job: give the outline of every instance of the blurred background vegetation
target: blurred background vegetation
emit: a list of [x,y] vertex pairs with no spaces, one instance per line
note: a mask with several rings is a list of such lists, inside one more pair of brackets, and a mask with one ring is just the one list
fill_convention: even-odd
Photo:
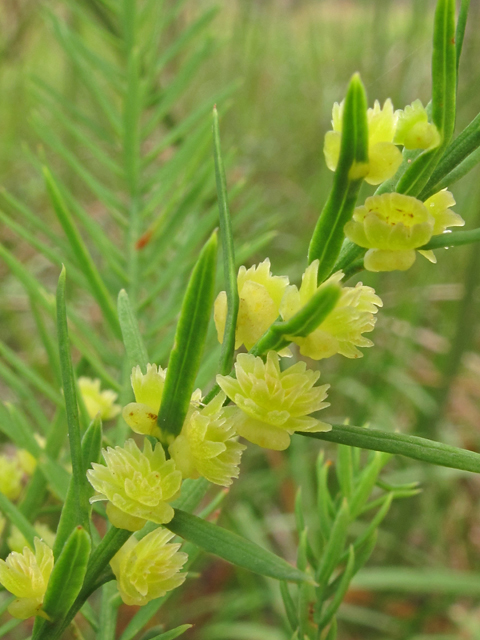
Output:
[[[331,104],[342,99],[351,74],[358,69],[366,86],[370,103],[390,97],[397,109],[419,98],[426,104],[430,96],[430,60],[434,0],[233,0],[216,4],[211,0],[164,1],[165,7],[180,6],[164,35],[166,47],[207,11],[209,17],[196,45],[202,58],[184,93],[175,101],[162,125],[167,129],[187,118],[197,106],[236,82],[229,96],[219,99],[223,149],[229,159],[228,182],[232,192],[232,216],[241,218],[236,237],[251,265],[269,256],[274,274],[288,274],[295,283],[305,267],[308,241],[333,179],[323,160],[323,136],[330,127]],[[356,278],[374,287],[384,302],[373,337],[375,345],[358,361],[338,357],[320,364],[323,381],[331,383],[329,420],[419,434],[480,452],[480,251],[473,245],[437,252],[437,266],[420,258],[408,273],[362,274]],[[340,638],[412,638],[421,639],[480,638],[480,480],[473,475],[396,459],[388,465],[386,477],[390,483],[419,481],[424,491],[417,497],[395,503],[382,528],[377,549],[365,570],[361,572],[340,611]],[[74,103],[78,96],[78,79],[70,61],[55,39],[45,5],[94,47],[98,33],[84,23],[68,1],[0,0],[0,184],[30,206],[47,225],[54,224],[42,177],[31,158],[46,154],[33,123],[41,110],[43,125],[82,153],[82,141],[73,140],[54,110],[38,99],[42,79]],[[275,584],[205,557],[199,568],[203,575],[172,601],[155,622],[170,627],[187,621],[197,625],[184,637],[214,640],[287,640],[278,591]],[[274,548],[293,562],[296,548],[293,506],[296,487],[301,486],[305,510],[314,510],[315,443],[296,437],[287,455],[248,448],[240,478],[225,500],[224,522],[252,540]],[[49,368],[43,350],[31,331],[31,313],[24,294],[7,266],[0,262],[2,339],[25,360],[40,371]],[[457,130],[462,130],[479,111],[480,3],[472,1],[460,71]],[[51,291],[59,271],[2,223],[2,241]],[[480,226],[480,176],[478,168],[453,187],[457,211],[466,221],[466,229]],[[51,162],[71,191],[101,223],[101,208],[68,163],[48,151]],[[167,82],[175,78],[185,61],[182,53],[168,62],[162,73]],[[76,0],[102,23],[101,1]],[[98,323],[95,307],[86,305],[81,310],[88,322]],[[207,151],[201,167],[213,176],[213,165]],[[126,626],[132,608],[125,608],[120,623]],[[208,126],[208,111],[196,126]],[[251,244],[262,233],[262,249]],[[4,637],[23,638],[17,629]],[[165,159],[176,149],[164,149]],[[212,379],[209,370],[200,382]],[[370,194],[367,184],[361,198]],[[335,447],[327,452],[335,459]]]

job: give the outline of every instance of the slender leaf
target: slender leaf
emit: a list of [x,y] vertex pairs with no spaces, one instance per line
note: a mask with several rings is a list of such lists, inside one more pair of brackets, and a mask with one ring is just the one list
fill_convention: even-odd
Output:
[[217,245],[217,236],[215,231],[204,247],[191,276],[183,302],[181,313],[176,332],[174,346],[170,356],[161,405],[158,417],[158,423],[161,429],[166,433],[177,435],[180,431],[187,413],[196,378],[199,368],[213,304],[216,265]]
[[455,37],[456,57],[456,64],[457,82],[458,80],[458,71],[465,33],[466,26],[470,4],[470,0],[461,0],[461,4],[457,22]]
[[178,637],[184,634],[184,633],[194,625],[186,624],[177,627],[169,631],[154,636],[149,639],[152,640],[173,640]]
[[300,435],[366,449],[401,455],[429,463],[476,473],[480,473],[480,454],[416,436],[385,432],[379,430],[353,426],[341,425],[334,425],[331,431],[323,433],[300,433]]
[[354,574],[355,566],[355,554],[353,546],[350,544],[348,555],[348,559],[346,567],[337,588],[333,598],[320,618],[319,629],[324,629],[331,621],[341,604],[345,596],[350,584],[350,582]]
[[318,283],[324,281],[331,271],[339,255],[344,238],[343,230],[345,225],[351,218],[361,184],[368,167],[368,139],[367,102],[364,88],[359,76],[355,74],[350,82],[345,101],[342,125],[342,135],[340,155],[331,192],[317,223],[309,246],[308,257],[309,264],[319,258]]
[[27,541],[31,548],[34,548],[34,538],[39,536],[38,534],[28,520],[21,512],[4,494],[0,492],[0,510],[9,521],[18,528]]
[[137,320],[131,306],[127,292],[122,289],[119,293],[117,302],[118,316],[122,333],[125,349],[129,363],[129,370],[138,364],[145,375],[147,365],[149,361],[147,352],[139,329]]
[[179,509],[176,509],[174,519],[164,526],[176,534],[206,551],[215,555],[235,565],[264,576],[272,577],[276,579],[297,582],[312,582],[311,577],[293,567],[281,558],[236,534]]

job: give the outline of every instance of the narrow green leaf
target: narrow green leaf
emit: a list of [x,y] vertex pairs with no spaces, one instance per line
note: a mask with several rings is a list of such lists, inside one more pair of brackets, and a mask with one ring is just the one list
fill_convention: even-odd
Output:
[[44,174],[47,187],[55,212],[67,236],[78,261],[89,283],[92,293],[101,309],[105,318],[117,337],[121,337],[120,327],[119,326],[115,308],[112,302],[111,297],[87,248],[77,228],[71,215],[66,206],[58,188],[51,174],[47,168],[44,168]]
[[118,592],[116,581],[112,581],[103,585],[101,589],[102,590],[98,632],[95,640],[115,640],[119,605]]
[[383,592],[387,591],[414,594],[446,594],[458,597],[473,597],[478,598],[480,594],[480,582],[477,574],[457,571],[450,569],[441,569],[426,567],[420,569],[407,567],[392,567],[377,567],[362,570],[353,580],[353,584],[360,589]]
[[75,489],[74,493],[75,499],[76,524],[83,526],[87,531],[89,526],[88,513],[89,515],[88,488],[82,457],[80,428],[74,375],[70,352],[65,297],[66,272],[64,267],[59,278],[57,290],[57,326],[61,369],[67,419],[72,469],[72,476]]
[[368,140],[367,101],[363,85],[358,74],[355,74],[350,82],[345,101],[342,125],[342,135],[340,156],[337,168],[335,172],[333,185],[328,199],[321,213],[311,240],[308,253],[308,263],[319,259],[318,283],[324,281],[331,271],[339,255],[344,238],[344,226],[351,218],[363,177],[366,173],[368,160]]
[[4,494],[0,492],[0,510],[11,523],[16,526],[25,538],[33,550],[34,547],[34,538],[39,536],[38,534],[27,519],[19,510]]
[[182,510],[176,509],[174,519],[166,525],[172,532],[206,551],[215,555],[235,565],[249,570],[260,575],[267,576],[280,580],[299,582],[313,582],[309,576],[288,564],[285,560],[234,533],[199,518]]
[[353,489],[353,472],[352,451],[350,447],[342,445],[339,445],[337,449],[337,455],[336,470],[337,476],[341,489],[342,493],[345,498],[350,499]]
[[376,451],[375,454],[360,476],[356,485],[352,498],[349,503],[351,514],[354,519],[360,514],[369,497],[370,497],[371,492],[377,481],[379,473],[388,460],[388,455],[377,452]]
[[324,452],[322,451],[317,458],[316,467],[317,491],[317,500],[318,522],[319,527],[324,543],[329,540],[332,522],[331,514],[332,506],[332,501],[328,485],[328,474],[331,464],[329,460],[324,461]]
[[[76,494],[78,490],[73,476],[69,481],[67,494],[62,509],[57,529],[55,542],[53,548],[54,556],[58,557],[62,549],[65,542],[77,525],[77,506],[78,500]],[[98,415],[92,422],[83,436],[81,445],[82,459],[82,472],[84,477],[92,462],[98,462],[100,458],[102,439],[102,422]],[[88,483],[85,483],[84,491],[87,499],[91,496],[93,491]],[[92,506],[87,502],[87,507],[86,522],[89,522]]]
[[147,352],[139,329],[137,320],[131,306],[127,292],[123,288],[119,293],[117,302],[118,316],[122,333],[125,349],[129,363],[129,370],[138,364],[145,375],[147,365],[149,361]]
[[290,627],[293,633],[298,627],[299,623],[296,608],[289,590],[288,583],[285,581],[280,581],[280,590],[285,610]]
[[213,108],[213,143],[219,217],[220,235],[224,266],[224,274],[227,302],[227,311],[219,370],[221,375],[227,375],[232,368],[234,359],[236,326],[239,307],[239,301],[233,236],[227,194],[226,178],[221,150],[218,114],[216,107]]
[[458,82],[458,71],[465,33],[466,26],[470,4],[470,0],[461,0],[461,4],[457,22],[455,37],[456,57],[456,62],[457,84]]
[[355,564],[355,554],[353,546],[351,544],[348,552],[348,559],[346,567],[337,588],[333,598],[322,615],[319,624],[319,629],[322,630],[327,627],[340,606],[345,596],[350,584],[350,582],[354,574]]
[[215,279],[217,248],[217,235],[215,231],[203,248],[197,263],[192,273],[183,302],[175,336],[174,346],[170,355],[161,406],[158,417],[158,424],[165,433],[176,435],[180,432],[189,407],[191,395],[194,389],[195,379],[199,369],[213,304]]
[[152,640],[173,640],[178,637],[184,634],[184,633],[194,625],[186,624],[175,628],[169,631],[154,636],[149,639]]
[[55,565],[50,578],[43,605],[43,609],[52,621],[58,621],[69,610],[79,593],[82,586],[86,571],[91,548],[90,535],[81,527],[77,527],[70,535]]
[[342,555],[347,533],[348,526],[350,521],[350,514],[347,500],[344,499],[338,511],[332,526],[329,537],[316,573],[316,581],[320,584],[319,593],[320,595],[319,600],[324,599],[320,596],[324,591],[327,585],[331,575],[338,563]]
[[322,433],[299,433],[301,435],[318,439],[372,450],[401,455],[429,463],[476,473],[480,473],[480,454],[416,436],[393,433],[353,426],[339,425],[334,425],[330,432]]

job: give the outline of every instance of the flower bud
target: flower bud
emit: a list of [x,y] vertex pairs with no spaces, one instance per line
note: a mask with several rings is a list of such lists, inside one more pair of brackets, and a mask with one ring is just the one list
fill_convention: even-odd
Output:
[[[338,353],[349,358],[357,358],[363,355],[357,347],[370,347],[374,344],[361,334],[374,330],[376,320],[374,316],[382,305],[382,301],[375,293],[374,289],[358,283],[355,287],[343,287],[340,297],[334,309],[314,331],[305,337],[297,336],[289,337],[292,341],[299,345],[301,354],[316,360],[330,357]],[[339,283],[344,274],[340,271],[334,274],[317,288],[317,276],[319,261],[315,260],[306,270],[302,278],[302,284],[299,290],[295,285],[288,286],[281,304],[280,312],[284,320],[288,320],[299,311],[313,296],[319,288],[325,287],[332,283]]]
[[[272,276],[270,269],[270,262],[268,258],[257,266],[253,266],[248,270],[242,265],[239,270],[237,280],[238,292],[240,300],[236,327],[235,350],[244,344],[247,350],[252,347],[278,317],[280,304],[284,292],[288,284],[288,278],[284,276]],[[214,307],[214,319],[219,342],[223,342],[227,312],[227,299],[226,294],[223,290],[217,297]]]
[[290,435],[297,431],[306,432],[330,431],[331,426],[308,415],[330,405],[325,400],[330,385],[314,386],[320,375],[318,371],[307,370],[305,362],[299,362],[282,372],[279,365],[279,355],[270,350],[264,363],[261,358],[248,354],[239,354],[235,366],[236,378],[218,375],[216,381],[229,398],[237,405],[238,409],[233,416],[234,425],[238,434],[248,440],[265,448],[280,450],[286,449],[290,443]]
[[428,122],[428,114],[421,101],[417,99],[410,105],[406,106],[404,110],[397,111],[398,120],[394,140],[396,144],[401,144],[407,149],[428,149],[438,147],[441,141],[441,136],[434,124]]
[[178,551],[181,545],[167,543],[173,538],[174,534],[164,528],[160,527],[139,540],[132,536],[112,559],[110,563],[112,570],[116,577],[121,598],[125,604],[143,606],[151,600],[164,596],[167,592],[181,585],[185,580],[187,573],[178,573],[188,558],[187,554]]
[[22,488],[22,480],[23,472],[18,462],[17,458],[10,458],[3,454],[0,454],[0,492],[6,496],[9,500],[16,500],[20,495]]
[[108,499],[107,515],[114,526],[132,531],[140,530],[148,520],[160,524],[169,522],[174,516],[173,508],[167,503],[175,499],[180,489],[182,477],[173,460],[166,461],[165,453],[160,442],[153,449],[148,439],[145,439],[143,454],[132,439],[131,439],[126,442],[124,447],[109,448],[102,451],[106,466],[92,462],[92,468],[86,473],[90,483],[97,492],[90,500],[91,503]]
[[53,553],[50,547],[39,539],[34,538],[35,553],[27,547],[23,548],[23,553],[13,552],[5,560],[0,560],[0,583],[17,598],[8,608],[9,613],[16,618],[25,619],[40,613],[41,608],[54,562]]
[[232,418],[233,407],[222,407],[226,397],[224,393],[220,393],[204,408],[193,411],[187,418],[180,434],[170,446],[169,451],[172,458],[184,478],[197,478],[201,476],[213,483],[224,486],[232,485],[233,478],[238,478],[240,459],[245,446],[236,441],[236,433]]
[[100,380],[81,376],[78,380],[78,385],[85,407],[90,418],[94,419],[99,412],[102,420],[109,420],[115,418],[120,412],[122,408],[118,405],[114,404],[118,396],[114,391],[110,390],[100,391]]

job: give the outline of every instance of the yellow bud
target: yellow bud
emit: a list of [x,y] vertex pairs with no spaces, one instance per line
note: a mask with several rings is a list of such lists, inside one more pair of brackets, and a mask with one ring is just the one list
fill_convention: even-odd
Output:
[[138,541],[133,535],[112,559],[110,563],[112,570],[116,577],[118,589],[124,604],[142,606],[152,600],[163,596],[169,591],[181,585],[185,580],[187,573],[179,573],[188,558],[187,554],[178,551],[181,545],[168,543],[173,538],[174,534],[164,528],[160,527]]
[[395,136],[395,143],[403,145],[407,149],[428,149],[438,147],[441,141],[441,137],[435,125],[428,122],[428,114],[421,101],[417,99],[412,104],[397,112],[398,120]]
[[415,260],[415,249],[424,245],[431,239],[434,227],[435,221],[428,209],[422,202],[413,197],[395,193],[386,193],[381,195],[367,198],[364,205],[356,208],[353,215],[353,219],[346,224],[344,229],[346,237],[360,246],[369,249],[365,257],[364,265],[367,270],[376,271],[404,270],[409,268]]
[[[248,350],[253,346],[279,315],[279,307],[284,291],[288,284],[288,278],[283,276],[272,276],[270,269],[270,262],[268,258],[263,262],[247,270],[244,266],[240,267],[237,279],[238,292],[240,300],[236,329],[235,348],[239,348],[243,343]],[[225,292],[220,292],[215,302],[214,309],[214,319],[219,341],[223,343],[227,311],[227,301]]]
[[330,405],[325,400],[330,385],[314,386],[321,373],[307,370],[305,362],[299,362],[282,372],[279,365],[279,355],[272,351],[267,354],[266,364],[258,357],[248,354],[239,354],[235,366],[236,378],[218,375],[216,381],[229,398],[237,405],[238,409],[232,416],[237,433],[246,439],[265,448],[280,450],[286,449],[290,443],[290,435],[297,431],[306,432],[329,431],[331,426],[308,415]]
[[114,418],[120,413],[121,409],[119,405],[114,404],[118,396],[114,391],[110,390],[100,391],[100,380],[81,376],[78,380],[78,385],[81,395],[89,416],[92,420],[99,413],[102,420],[109,420]]
[[106,466],[94,462],[86,477],[97,492],[89,502],[108,500],[107,514],[114,526],[134,531],[140,529],[148,520],[160,524],[168,522],[173,518],[174,512],[168,502],[174,500],[181,488],[181,474],[176,468],[173,460],[166,461],[165,452],[159,442],[153,450],[148,439],[145,439],[143,454],[132,439],[131,439],[126,442],[124,447],[109,448],[102,451]]
[[39,539],[35,538],[35,553],[27,547],[23,548],[23,553],[13,552],[5,560],[0,560],[0,583],[17,598],[8,608],[9,613],[16,618],[24,619],[38,614],[41,608],[54,562],[53,553],[50,547]]
[[0,492],[4,494],[9,500],[16,500],[20,495],[22,488],[22,480],[23,472],[17,459],[8,457],[6,455],[0,454]]
[[224,393],[220,393],[204,408],[193,411],[184,423],[181,433],[169,447],[170,454],[184,478],[197,478],[201,476],[213,483],[224,486],[232,485],[233,478],[237,478],[239,474],[239,466],[242,453],[245,447],[236,441],[236,431],[231,418],[233,407],[222,407],[226,397]]
[[[374,344],[361,334],[374,330],[378,307],[382,306],[382,302],[373,289],[358,283],[355,287],[343,287],[340,297],[334,309],[316,329],[306,337],[294,336],[289,337],[292,341],[299,345],[302,355],[318,360],[330,357],[337,353],[350,358],[357,358],[363,355],[357,347],[370,347]],[[299,290],[295,285],[288,287],[283,298],[280,311],[284,320],[288,320],[299,311],[311,298],[319,288],[323,288],[332,283],[339,283],[343,276],[341,271],[337,272],[317,288],[317,276],[319,261],[315,259],[302,276],[302,284]]]

